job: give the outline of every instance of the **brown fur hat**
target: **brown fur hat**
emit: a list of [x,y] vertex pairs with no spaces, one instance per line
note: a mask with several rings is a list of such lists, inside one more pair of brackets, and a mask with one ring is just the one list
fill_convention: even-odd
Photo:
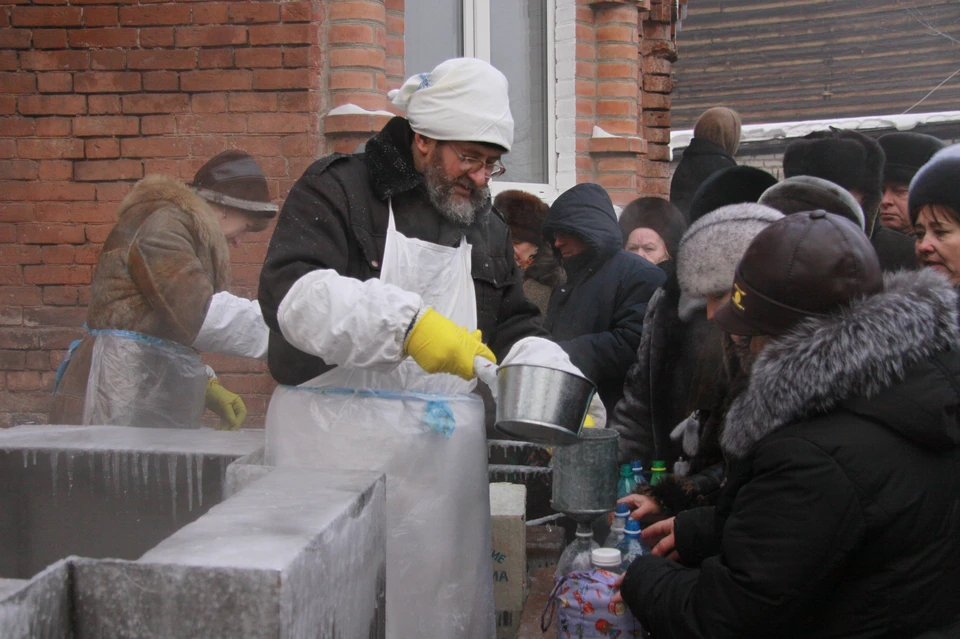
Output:
[[548,211],[548,205],[534,195],[520,190],[507,190],[498,194],[494,200],[494,206],[503,216],[512,233],[514,240],[529,242],[539,246],[543,243],[542,227]]

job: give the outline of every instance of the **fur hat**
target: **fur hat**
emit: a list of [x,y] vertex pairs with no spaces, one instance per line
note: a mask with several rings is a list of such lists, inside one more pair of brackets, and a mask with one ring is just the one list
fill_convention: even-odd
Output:
[[872,234],[873,225],[877,215],[882,197],[881,185],[885,158],[884,151],[877,141],[857,131],[833,129],[814,132],[790,144],[786,149],[783,160],[784,174],[786,178],[803,175],[818,177],[835,183],[850,191],[857,191],[863,198],[861,207],[864,212],[868,234]]
[[532,194],[519,190],[507,190],[498,194],[494,200],[494,206],[503,216],[515,240],[532,243],[539,246],[545,242],[541,230],[549,208],[541,199]]
[[759,199],[759,203],[773,208],[787,215],[795,213],[820,210],[839,215],[853,222],[863,230],[865,226],[865,219],[862,209],[854,197],[842,187],[832,182],[811,176],[798,176],[786,179],[767,189]]
[[666,199],[655,197],[644,197],[633,201],[624,208],[619,217],[619,223],[623,237],[624,248],[626,246],[630,233],[637,228],[648,228],[654,230],[662,239],[667,249],[670,259],[675,260],[677,256],[679,243],[687,227],[686,221],[681,212]]
[[911,223],[915,223],[920,210],[926,205],[939,205],[951,208],[956,215],[960,217],[960,148],[959,144],[947,147],[934,155],[932,159],[919,170],[910,185],[908,205]]
[[756,203],[766,189],[776,184],[777,179],[768,172],[749,166],[734,166],[715,172],[702,183],[692,197],[688,218],[692,224],[705,215],[724,206],[747,202]]
[[724,293],[731,288],[737,264],[755,236],[771,224],[783,218],[783,214],[767,206],[754,203],[740,203],[723,207],[706,215],[690,226],[680,243],[677,274],[682,293],[688,296],[701,296]]
[[896,132],[880,136],[877,141],[884,150],[886,160],[884,165],[883,182],[887,183],[908,184],[923,165],[927,163],[938,151],[946,147],[946,143],[939,139],[929,135],[911,132]]

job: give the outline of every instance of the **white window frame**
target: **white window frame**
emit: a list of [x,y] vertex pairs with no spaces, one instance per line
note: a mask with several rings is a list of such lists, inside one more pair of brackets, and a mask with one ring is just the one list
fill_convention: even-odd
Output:
[[[547,110],[545,114],[547,126],[547,183],[509,182],[509,170],[505,176],[506,180],[493,180],[490,184],[491,191],[494,195],[505,190],[518,189],[532,193],[551,203],[559,193],[558,167],[560,159],[558,152],[557,127],[557,61],[559,46],[556,37],[557,5],[569,5],[575,10],[576,0],[547,0],[546,39],[547,44],[546,59],[547,74],[545,103]],[[474,57],[491,62],[491,41],[490,0],[463,0],[463,44],[465,57]],[[571,68],[575,68],[575,60],[571,60]]]

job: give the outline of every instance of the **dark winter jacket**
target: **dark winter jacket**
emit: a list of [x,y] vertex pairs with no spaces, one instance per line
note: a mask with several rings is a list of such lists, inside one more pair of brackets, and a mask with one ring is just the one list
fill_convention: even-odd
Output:
[[871,242],[878,256],[882,270],[887,273],[900,270],[916,270],[918,265],[914,238],[898,231],[881,226],[878,222],[871,238]]
[[687,567],[659,557],[643,557],[631,566],[621,589],[632,611],[658,639],[677,637],[850,637],[909,638],[960,621],[960,357],[956,293],[940,275],[923,271],[886,276],[886,291],[866,299],[842,314],[808,320],[788,335],[772,341],[756,359],[748,388],[729,410],[721,443],[732,465],[717,508],[698,509],[679,515],[675,522],[677,548]]
[[670,202],[675,206],[688,218],[691,201],[699,186],[712,174],[725,168],[736,166],[736,162],[732,156],[726,152],[722,146],[707,139],[694,137],[684,151],[682,157],[675,170],[671,181],[670,196]]
[[544,245],[539,248],[532,262],[523,273],[523,286],[526,297],[539,308],[542,315],[546,314],[552,292],[556,285],[566,279],[557,256],[555,255],[552,246]]
[[669,468],[680,455],[680,445],[670,440],[670,432],[691,413],[691,387],[698,365],[701,347],[711,325],[702,309],[686,320],[679,317],[680,288],[674,272],[651,299],[647,307],[636,361],[630,368],[623,387],[623,396],[609,417],[608,427],[618,430],[621,464],[640,459],[648,469],[653,460],[664,460]]
[[561,195],[552,205],[544,227],[544,235],[550,241],[560,232],[577,236],[583,240],[587,248],[585,252],[562,261],[568,280],[554,290],[543,325],[570,356],[572,363],[596,384],[605,408],[610,413],[622,396],[624,379],[630,366],[634,363],[641,336],[646,305],[653,293],[665,280],[664,272],[643,258],[622,249],[622,236],[609,196],[596,184],[581,184]]
[[508,227],[491,207],[480,213],[472,224],[464,229],[442,217],[430,203],[423,185],[423,176],[414,169],[411,148],[413,134],[406,119],[395,117],[366,144],[365,154],[328,156],[315,162],[294,185],[283,206],[267,254],[260,278],[259,298],[265,321],[271,330],[268,359],[271,375],[282,384],[301,384],[334,367],[291,346],[281,335],[277,319],[278,307],[292,285],[302,276],[316,269],[333,269],[340,274],[362,280],[378,277],[383,258],[388,220],[388,200],[392,200],[397,230],[407,236],[446,246],[457,246],[463,236],[472,246],[472,275],[475,287],[479,330],[498,358],[503,358],[516,341],[526,336],[547,336],[539,325],[539,311],[525,299],[519,270],[515,262]]

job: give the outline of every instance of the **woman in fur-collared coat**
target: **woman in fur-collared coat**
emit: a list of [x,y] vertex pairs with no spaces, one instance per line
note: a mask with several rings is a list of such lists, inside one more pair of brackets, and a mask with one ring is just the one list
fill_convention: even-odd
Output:
[[[265,178],[253,158],[239,151],[227,151],[212,159],[200,169],[191,187],[171,177],[151,175],[138,182],[119,207],[118,221],[103,245],[93,279],[86,324],[89,332],[72,351],[56,387],[50,421],[59,424],[83,424],[85,401],[98,335],[126,340],[128,355],[142,344],[190,358],[190,349],[227,352],[231,349],[203,348],[206,342],[223,340],[223,336],[208,335],[197,343],[215,295],[223,293],[212,314],[236,318],[238,310],[256,323],[259,312],[226,293],[231,278],[229,244],[236,244],[247,231],[263,230],[278,208],[270,200]],[[116,375],[103,383],[103,404],[110,405],[109,387],[128,383],[127,396],[143,397],[151,391],[146,386],[157,381],[122,356],[108,361],[117,363]],[[265,350],[266,330],[260,318],[262,340]],[[99,415],[121,414],[106,407]],[[233,325],[235,337],[244,332]]]

